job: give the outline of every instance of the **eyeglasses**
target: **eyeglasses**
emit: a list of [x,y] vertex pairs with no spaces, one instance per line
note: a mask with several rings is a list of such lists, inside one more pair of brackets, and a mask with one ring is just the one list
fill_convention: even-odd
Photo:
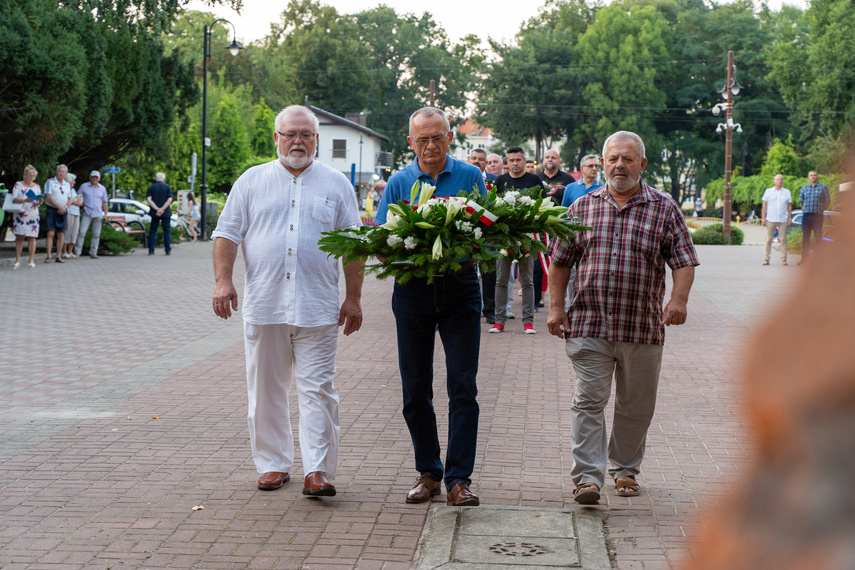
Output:
[[437,145],[446,140],[447,134],[451,131],[447,131],[445,134],[427,138],[412,138],[413,142],[421,146],[426,146],[431,142]]
[[317,133],[312,132],[296,133],[284,133],[279,131],[275,131],[287,141],[292,141],[296,139],[307,140],[313,139]]
[[591,168],[598,169],[599,167],[599,165],[595,164],[590,164],[588,165],[583,165],[583,167],[587,168]]

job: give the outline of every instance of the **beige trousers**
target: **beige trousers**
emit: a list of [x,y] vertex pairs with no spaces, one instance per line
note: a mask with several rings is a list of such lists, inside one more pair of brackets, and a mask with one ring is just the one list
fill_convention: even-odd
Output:
[[[571,443],[574,462],[570,475],[576,485],[593,482],[602,490],[608,461],[612,462],[609,474],[615,479],[639,473],[645,449],[647,431],[654,414],[663,346],[657,345],[622,342],[586,337],[567,338],[565,348],[576,373],[576,388],[571,408]],[[607,446],[605,415],[604,411],[610,397],[613,377],[616,396],[611,436]]]
[[787,251],[786,238],[787,222],[771,222],[767,221],[766,230],[765,253],[764,261],[769,263],[771,254],[772,242],[774,238],[776,225],[779,229],[779,233],[781,253],[781,259],[785,264],[787,261]]

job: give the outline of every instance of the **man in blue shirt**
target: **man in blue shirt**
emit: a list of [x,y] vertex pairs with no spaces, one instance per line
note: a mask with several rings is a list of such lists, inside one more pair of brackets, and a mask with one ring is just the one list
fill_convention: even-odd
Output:
[[597,180],[597,176],[599,165],[598,157],[594,153],[584,156],[580,164],[580,169],[582,173],[582,178],[578,181],[566,187],[564,193],[561,204],[563,207],[568,207],[579,198],[603,186],[603,184]]
[[802,257],[797,265],[802,265],[807,262],[810,249],[810,237],[812,232],[814,240],[814,247],[817,248],[822,240],[822,233],[824,218],[824,211],[830,206],[830,197],[828,188],[823,184],[818,182],[818,173],[812,169],[808,175],[810,183],[801,187],[799,200],[802,205],[803,216],[801,224],[802,230]]
[[[416,468],[420,474],[406,499],[406,503],[422,503],[439,494],[443,478],[447,489],[447,504],[453,506],[476,506],[480,500],[469,488],[475,460],[479,411],[476,382],[479,357],[481,298],[476,270],[472,263],[466,263],[460,271],[435,276],[431,285],[424,279],[413,278],[404,285],[395,282],[391,306],[396,319],[399,362],[403,391],[403,412],[414,446]],[[436,108],[426,107],[415,112],[410,118],[408,143],[418,157],[410,165],[393,175],[387,183],[375,220],[379,224],[385,223],[389,204],[408,199],[416,179],[436,186],[434,197],[456,196],[460,191],[470,192],[474,184],[483,195],[486,191],[480,168],[452,158],[447,153],[453,134],[445,114]],[[438,329],[445,350],[449,401],[449,424],[445,466],[443,466],[433,403],[433,367],[435,336]]]

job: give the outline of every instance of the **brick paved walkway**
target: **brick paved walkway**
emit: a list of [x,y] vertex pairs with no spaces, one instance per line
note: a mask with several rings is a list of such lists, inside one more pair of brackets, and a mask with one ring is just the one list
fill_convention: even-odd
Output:
[[[187,243],[176,246],[171,257],[135,254],[38,266],[35,270],[0,271],[0,442],[0,568],[410,568],[429,507],[402,503],[414,477],[411,443],[402,417],[389,283],[367,279],[364,293],[365,329],[348,338],[341,337],[336,380],[341,396],[342,443],[337,497],[321,500],[302,497],[299,451],[292,482],[277,492],[258,492],[249,452],[240,320],[216,320],[209,308],[213,283],[209,244]],[[741,360],[739,345],[756,319],[763,318],[801,267],[761,267],[762,249],[745,245],[741,248],[703,247],[687,325],[668,329],[658,409],[651,430],[638,499],[617,498],[609,488],[600,507],[617,569],[674,568],[687,553],[688,538],[698,531],[699,506],[725,494],[751,442],[741,415],[735,374]],[[537,335],[523,335],[520,322],[511,321],[506,334],[482,336],[480,382],[481,424],[474,487],[484,503],[573,508],[569,438],[573,376],[561,342],[546,333],[546,312],[536,314]],[[444,364],[439,350],[436,365],[437,410],[445,427]]]

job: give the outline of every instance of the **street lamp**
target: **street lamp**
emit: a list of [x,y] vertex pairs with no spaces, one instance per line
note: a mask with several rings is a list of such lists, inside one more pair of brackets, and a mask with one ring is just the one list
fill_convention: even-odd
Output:
[[201,204],[201,218],[202,240],[207,242],[207,191],[208,187],[206,177],[206,162],[207,148],[211,144],[207,136],[207,76],[208,62],[211,57],[211,41],[213,25],[220,21],[228,24],[232,27],[233,33],[233,40],[228,49],[232,56],[236,56],[243,47],[236,42],[236,32],[233,24],[227,20],[223,19],[217,19],[210,24],[204,26],[203,51],[203,106],[202,129],[202,181],[200,186]]
[[724,204],[723,211],[723,225],[722,232],[724,240],[728,246],[731,242],[731,205],[732,201],[731,188],[732,152],[732,134],[735,129],[737,133],[742,133],[742,126],[738,123],[734,123],[732,116],[733,106],[733,97],[739,94],[742,88],[736,78],[736,67],[734,63],[734,52],[729,50],[726,85],[719,91],[726,103],[720,103],[712,107],[712,114],[718,117],[723,109],[726,118],[725,122],[717,125],[716,132],[720,133],[724,130],[726,134],[725,175],[725,186],[723,200]]

